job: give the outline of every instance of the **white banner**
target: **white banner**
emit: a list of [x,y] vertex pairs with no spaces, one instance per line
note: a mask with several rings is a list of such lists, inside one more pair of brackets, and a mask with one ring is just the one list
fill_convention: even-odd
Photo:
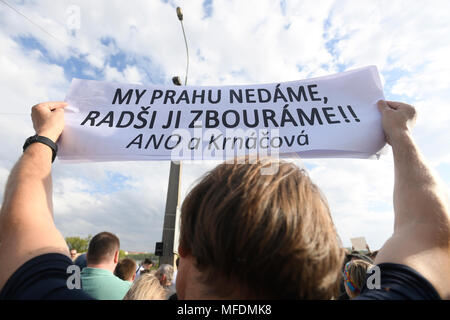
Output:
[[353,250],[359,251],[366,250],[367,250],[367,243],[365,237],[359,237],[355,238],[352,238],[350,239],[352,244]]
[[58,159],[76,161],[158,160],[188,160],[211,159],[220,160],[248,155],[283,157],[323,158],[328,157],[367,158],[378,155],[385,144],[385,139],[381,123],[381,116],[376,106],[377,101],[384,98],[381,84],[376,67],[372,66],[333,75],[305,80],[271,84],[209,87],[191,86],[148,86],[73,79],[66,100],[70,104],[65,110],[65,128],[59,142]]

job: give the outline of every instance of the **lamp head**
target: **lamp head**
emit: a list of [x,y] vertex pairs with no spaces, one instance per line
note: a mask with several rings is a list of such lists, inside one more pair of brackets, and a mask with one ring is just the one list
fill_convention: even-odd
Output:
[[172,79],[173,84],[179,86],[183,85],[182,84],[181,80],[179,76],[174,76]]
[[182,11],[180,7],[177,7],[176,10],[177,15],[179,20],[182,21],[183,19],[183,15]]

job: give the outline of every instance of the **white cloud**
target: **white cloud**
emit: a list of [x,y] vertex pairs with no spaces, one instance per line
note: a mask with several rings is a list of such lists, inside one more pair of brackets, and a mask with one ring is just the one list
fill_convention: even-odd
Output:
[[[391,235],[393,226],[392,194],[393,186],[393,166],[391,153],[379,160],[321,160],[310,162],[316,165],[310,172],[311,177],[327,197],[333,218],[344,245],[350,246],[350,237],[365,236],[371,248],[379,248],[387,239]],[[389,233],[374,232],[375,225],[389,231]]]
[[127,66],[122,72],[117,69],[118,68],[107,66],[105,69],[105,80],[107,81],[116,82],[142,84],[142,79],[141,74],[136,66]]

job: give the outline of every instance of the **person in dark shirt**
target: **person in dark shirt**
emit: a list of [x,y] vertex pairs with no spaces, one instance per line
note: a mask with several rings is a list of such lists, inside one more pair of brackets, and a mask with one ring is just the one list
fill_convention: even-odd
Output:
[[393,201],[395,217],[393,234],[378,252],[374,261],[378,268],[381,276],[379,288],[369,287],[369,281],[366,282],[358,299],[450,299],[450,278],[447,273],[450,268],[450,221],[448,201],[444,190],[426,163],[412,137],[411,129],[415,123],[416,117],[416,110],[412,106],[402,103],[396,102],[378,101],[378,107],[382,116],[382,122],[387,141],[392,146],[395,176]]
[[75,259],[74,264],[78,266],[79,267],[81,271],[86,267],[87,267],[87,255],[86,253],[82,253]]
[[[52,148],[43,143],[37,142],[28,145],[22,156],[11,171],[5,190],[4,199],[0,213],[0,259],[2,266],[0,270],[0,299],[92,299],[78,287],[67,286],[68,277],[72,274],[69,268],[73,265],[66,242],[56,227],[53,220],[52,186],[51,169],[53,155]],[[33,124],[37,134],[51,140],[56,143],[64,127],[64,102],[56,103],[49,102],[37,105],[32,108],[32,116]],[[76,269],[73,274],[77,276]]]
[[[202,180],[191,192],[183,203],[179,253],[180,260],[176,285],[178,299],[216,299],[226,291],[225,298],[234,299],[259,298],[283,298],[289,288],[290,298],[329,298],[338,282],[344,255],[340,249],[331,217],[320,192],[304,173],[285,163],[280,163],[281,173],[274,176],[277,188],[250,165],[220,165]],[[450,299],[450,280],[447,273],[450,268],[449,240],[450,224],[448,207],[443,190],[426,164],[411,136],[411,129],[417,115],[413,107],[402,103],[381,101],[378,104],[387,141],[393,148],[395,172],[394,203],[395,218],[393,235],[378,252],[374,267],[357,299]],[[0,259],[2,266],[0,273],[0,299],[90,299],[81,290],[68,285],[72,263],[66,243],[53,222],[51,172],[52,148],[45,143],[32,143],[25,149],[24,153],[10,173],[0,214]],[[32,118],[36,134],[57,142],[64,126],[63,109],[66,103],[42,103],[33,107]],[[316,213],[307,217],[313,221],[308,228],[320,228],[324,224],[330,227],[314,233],[317,237],[303,243],[296,242],[297,237],[305,241],[308,234],[301,234],[303,219],[310,211]],[[299,181],[310,197],[311,210],[303,210],[301,199],[292,200],[291,193]],[[260,218],[258,225],[241,225],[243,216],[250,212],[238,210],[240,205],[261,207],[257,215],[247,215],[249,219]],[[231,248],[230,255],[215,257],[216,252],[226,252],[231,240],[238,245],[237,249],[254,256],[250,259]],[[219,218],[221,225],[204,223],[215,218],[207,215],[205,209],[214,206],[207,214],[224,213]],[[287,249],[306,255],[304,260],[282,252]],[[280,246],[280,239],[293,247],[281,246],[268,255],[266,248]],[[230,238],[230,231],[245,230],[234,234],[244,241],[237,242]],[[302,261],[315,261],[317,267],[301,265]],[[257,193],[266,200],[260,201],[254,190],[254,185],[262,189]],[[214,192],[231,188],[223,195]],[[230,265],[221,259],[233,258]],[[304,280],[308,286],[302,287],[297,284]],[[301,272],[309,272],[308,277],[301,277]],[[251,197],[246,197],[245,190],[250,192]],[[258,236],[266,243],[257,242]],[[285,260],[280,270],[280,259]],[[320,248],[324,254],[316,255]],[[288,216],[283,208],[290,210]],[[236,204],[237,208],[226,205]],[[243,201],[232,202],[239,198]],[[197,242],[206,238],[210,240]]]

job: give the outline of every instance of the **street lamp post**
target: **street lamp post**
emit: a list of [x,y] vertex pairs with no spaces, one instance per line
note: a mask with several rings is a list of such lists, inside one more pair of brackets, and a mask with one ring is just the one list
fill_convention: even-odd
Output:
[[163,225],[163,234],[162,238],[163,248],[162,256],[160,258],[160,264],[167,264],[174,265],[174,250],[176,231],[177,220],[179,216],[179,199],[181,168],[181,162],[177,162],[171,161],[170,168],[165,213]]
[[[179,216],[179,197],[182,165],[180,161],[171,161],[170,168],[165,213],[163,225],[163,237],[162,235],[163,250],[162,255],[160,258],[160,264],[167,264],[174,265],[174,251],[178,251],[175,245],[177,245],[178,235],[177,231]],[[189,58],[188,47],[183,24],[183,15],[180,7],[177,7],[176,11],[179,20],[181,24],[186,48],[186,72],[184,84],[186,87],[187,83],[188,72],[189,66]],[[172,78],[173,84],[180,86],[182,85],[180,78],[176,76]]]

